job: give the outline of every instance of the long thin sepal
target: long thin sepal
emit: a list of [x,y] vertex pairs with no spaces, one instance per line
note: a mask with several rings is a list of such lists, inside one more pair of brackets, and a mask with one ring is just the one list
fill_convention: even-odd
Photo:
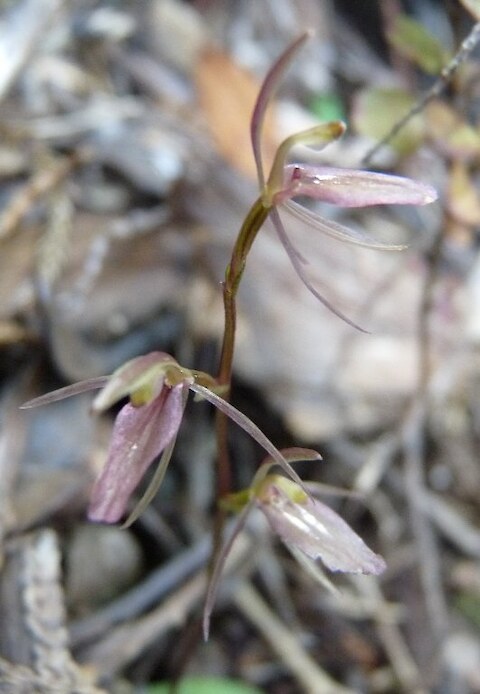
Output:
[[[304,285],[310,292],[316,298],[331,312],[352,327],[363,333],[369,332],[357,324],[339,310],[327,299],[318,291],[305,274],[304,270],[296,254],[291,256],[286,247],[288,255],[298,276]],[[287,236],[279,215],[277,209],[272,209],[270,217],[279,237]]]
[[190,389],[197,393],[226,415],[252,437],[262,447],[285,472],[291,478],[303,488],[303,482],[281,453],[257,426],[249,418],[234,407],[229,403],[208,389],[197,384],[191,384]]
[[165,476],[176,442],[176,436],[162,454],[156,470],[145,492],[128,517],[120,527],[124,529],[129,527],[137,520],[153,499],[161,485]]
[[399,251],[404,250],[408,247],[406,244],[392,244],[376,240],[369,235],[345,226],[334,221],[323,218],[314,212],[291,200],[282,205],[282,210],[291,215],[296,219],[312,228],[316,229],[330,237],[349,244],[375,250]]
[[252,116],[250,129],[252,146],[257,170],[257,174],[261,190],[263,191],[265,184],[265,177],[263,167],[261,148],[261,139],[266,110],[287,68],[296,54],[307,40],[312,37],[312,32],[307,31],[303,34],[295,41],[281,54],[265,77],[256,102]]
[[45,405],[76,395],[93,390],[103,388],[109,380],[110,376],[102,376],[81,381],[53,391],[28,401],[20,406],[20,409],[28,409]]
[[217,595],[221,575],[227,558],[237,537],[244,527],[248,516],[254,505],[253,500],[245,506],[237,517],[233,531],[221,549],[215,560],[214,568],[210,578],[206,596],[203,614],[203,623],[202,621],[204,641],[208,641],[210,626],[210,618]]

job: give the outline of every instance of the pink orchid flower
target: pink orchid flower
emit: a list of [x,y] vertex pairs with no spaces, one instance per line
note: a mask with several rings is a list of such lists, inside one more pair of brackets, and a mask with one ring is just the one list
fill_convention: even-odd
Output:
[[261,150],[262,133],[266,110],[286,69],[299,49],[310,36],[308,31],[287,48],[274,64],[266,76],[257,99],[251,122],[251,138],[261,195],[264,206],[271,209],[270,217],[278,236],[288,255],[297,274],[308,290],[330,310],[348,323],[358,328],[351,320],[337,310],[312,284],[305,271],[306,260],[292,243],[280,217],[279,210],[286,212],[309,226],[329,236],[348,243],[381,250],[401,250],[406,246],[386,244],[324,217],[293,200],[300,196],[343,207],[362,207],[391,204],[408,205],[425,205],[437,200],[437,192],[429,185],[408,178],[373,172],[313,165],[295,158],[295,149],[302,146],[304,152],[316,155],[318,151],[344,134],[347,125],[340,121],[328,122],[288,137],[278,148],[268,179],[265,175]]
[[129,397],[129,402],[122,407],[116,417],[106,462],[93,486],[88,514],[91,520],[109,523],[117,522],[124,514],[131,496],[150,466],[157,457],[161,455],[158,467],[143,497],[128,518],[125,525],[132,524],[151,500],[161,484],[171,457],[190,390],[200,399],[205,399],[219,409],[257,441],[287,473],[301,485],[301,480],[281,454],[253,422],[220,396],[215,390],[221,391],[215,380],[208,374],[182,367],[168,353],[154,352],[130,360],[110,376],[91,379],[68,386],[31,400],[23,405],[24,409],[43,405],[90,390],[101,388],[92,405],[93,412],[103,412],[125,397]]
[[[307,491],[310,487],[345,496],[348,492],[323,485],[304,483],[300,486],[297,482],[280,475],[269,472],[276,463],[270,456],[261,465],[248,489],[228,495],[222,502],[225,509],[239,513],[233,530],[218,556],[209,584],[204,610],[203,624],[204,638],[208,638],[211,614],[224,564],[235,540],[244,527],[250,513],[256,509],[260,510],[266,518],[271,529],[280,539],[298,561],[306,568],[309,561],[320,559],[331,572],[379,575],[387,568],[384,559],[369,548],[364,542],[337,513],[314,497]],[[315,450],[300,448],[290,448],[281,451],[282,456],[290,463],[306,460],[318,460],[322,458]],[[320,577],[323,582],[330,586],[328,579]]]

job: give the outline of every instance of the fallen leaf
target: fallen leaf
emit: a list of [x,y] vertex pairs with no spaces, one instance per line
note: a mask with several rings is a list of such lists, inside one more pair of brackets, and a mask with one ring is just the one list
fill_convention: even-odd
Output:
[[464,225],[471,226],[476,226],[480,224],[480,201],[477,190],[464,163],[457,161],[452,165],[447,193],[447,203],[450,214],[459,222]]
[[[218,150],[224,159],[237,170],[250,178],[256,179],[256,172],[250,139],[249,125],[255,102],[260,86],[259,82],[247,71],[238,66],[229,56],[210,47],[201,54],[196,69],[195,79],[199,102]],[[280,139],[275,136],[274,118],[270,112],[265,121],[263,147],[267,171]]]

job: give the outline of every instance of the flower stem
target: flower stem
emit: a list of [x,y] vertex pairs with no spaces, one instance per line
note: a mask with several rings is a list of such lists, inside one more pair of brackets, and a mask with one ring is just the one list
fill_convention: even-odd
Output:
[[[224,397],[228,400],[231,381],[236,329],[236,297],[245,266],[248,253],[260,229],[271,211],[271,207],[266,205],[262,198],[258,198],[250,209],[243,223],[234,246],[229,264],[226,269],[223,287],[223,296],[225,323],[218,378],[219,384],[225,386],[227,391]],[[217,486],[218,499],[230,492],[230,465],[228,452],[227,431],[227,417],[217,409],[216,429],[218,453]]]

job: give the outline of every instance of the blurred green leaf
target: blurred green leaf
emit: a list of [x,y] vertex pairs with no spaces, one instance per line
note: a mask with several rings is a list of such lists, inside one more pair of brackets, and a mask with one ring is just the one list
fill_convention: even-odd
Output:
[[443,67],[448,61],[448,54],[442,46],[439,40],[434,36],[421,24],[415,20],[405,15],[399,15],[395,20],[392,30],[388,33],[387,37],[392,46],[404,57],[412,61],[418,66],[426,72],[430,74],[439,74]]
[[[357,95],[352,115],[352,123],[358,133],[379,140],[389,133],[392,127],[408,112],[415,102],[414,98],[406,91],[399,89],[372,88],[364,90]],[[420,114],[411,119],[391,141],[390,145],[400,154],[407,154],[415,150],[423,140],[424,132],[424,116]]]
[[345,120],[345,113],[342,101],[339,96],[334,93],[329,92],[325,92],[315,96],[310,103],[310,111],[321,121]]
[[[181,680],[176,690],[176,694],[262,694],[262,690],[235,680],[217,677],[190,676]],[[146,694],[170,694],[171,683],[159,683],[150,685],[146,689]]]

